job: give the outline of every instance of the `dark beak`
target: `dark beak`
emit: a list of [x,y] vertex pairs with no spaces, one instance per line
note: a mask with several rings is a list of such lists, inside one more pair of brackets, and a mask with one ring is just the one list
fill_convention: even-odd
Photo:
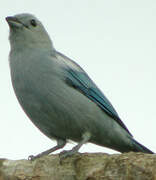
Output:
[[6,21],[7,21],[10,27],[20,27],[22,24],[16,17],[12,16],[8,16],[7,18],[6,16]]
[[11,22],[15,22],[20,23],[20,22],[17,18],[12,16],[8,16],[7,18],[6,16],[6,20],[9,24]]

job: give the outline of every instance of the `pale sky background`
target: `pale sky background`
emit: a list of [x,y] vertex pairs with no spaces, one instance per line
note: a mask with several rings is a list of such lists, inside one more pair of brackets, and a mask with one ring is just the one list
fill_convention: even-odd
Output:
[[[0,97],[0,110],[1,114],[0,123],[0,158],[20,159],[26,158],[32,154],[34,155],[55,145],[55,142],[50,140],[37,129],[26,116],[17,101],[11,84],[8,60],[9,47],[8,36],[9,29],[4,17],[20,13],[32,13],[41,20],[49,33],[56,49],[74,60],[84,68],[90,76],[111,102],[130,131],[138,141],[150,149],[156,152],[156,72],[156,1],[154,0],[68,0],[46,0],[48,1],[30,0],[25,1],[17,0],[2,0],[0,4]],[[116,153],[116,151],[94,145],[88,144],[81,147],[81,152],[97,152]],[[72,148],[73,144],[69,144],[63,149],[68,149]]]

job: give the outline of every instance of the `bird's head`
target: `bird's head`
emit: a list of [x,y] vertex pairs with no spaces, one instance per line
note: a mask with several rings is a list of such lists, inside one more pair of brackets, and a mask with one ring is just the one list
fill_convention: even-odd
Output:
[[9,37],[11,46],[11,48],[15,48],[17,46],[21,46],[25,48],[25,46],[27,46],[31,48],[31,46],[38,48],[44,47],[47,48],[52,48],[52,43],[48,34],[41,22],[34,16],[30,14],[18,14],[14,16],[10,16],[6,17],[6,21],[8,22],[10,29],[10,33]]

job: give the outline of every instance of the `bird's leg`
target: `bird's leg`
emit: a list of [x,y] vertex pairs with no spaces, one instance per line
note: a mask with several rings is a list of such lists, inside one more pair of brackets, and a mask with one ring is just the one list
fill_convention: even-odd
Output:
[[89,141],[91,137],[91,134],[88,132],[87,132],[82,135],[82,139],[77,145],[72,148],[72,150],[66,151],[61,152],[60,155],[60,160],[61,160],[67,157],[71,156],[77,152],[78,152],[78,151],[81,147],[81,146]]
[[31,155],[28,157],[28,160],[33,160],[37,158],[39,158],[45,155],[47,155],[55,151],[64,147],[66,143],[66,140],[58,139],[57,141],[57,145],[52,148],[49,149],[35,156]]

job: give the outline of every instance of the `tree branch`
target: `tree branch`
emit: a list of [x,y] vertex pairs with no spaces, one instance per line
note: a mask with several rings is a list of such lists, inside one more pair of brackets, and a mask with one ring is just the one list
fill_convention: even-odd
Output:
[[110,155],[102,153],[97,153],[91,154],[87,153],[81,154],[77,154],[71,157],[65,159],[60,163],[59,155],[51,155],[40,158],[33,161],[25,160],[14,160],[0,159],[0,180],[156,180],[156,157],[155,155],[139,153],[129,152],[131,153],[127,153]]

